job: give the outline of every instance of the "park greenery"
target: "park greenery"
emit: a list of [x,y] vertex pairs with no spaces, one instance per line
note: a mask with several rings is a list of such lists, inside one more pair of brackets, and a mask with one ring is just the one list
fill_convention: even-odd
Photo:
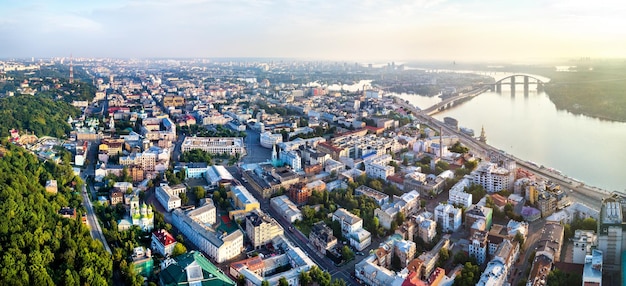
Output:
[[[81,196],[71,188],[80,186],[82,182],[73,173],[67,161],[60,165],[50,162],[40,162],[35,156],[20,148],[10,144],[3,144],[4,148],[0,163],[0,216],[4,218],[0,222],[0,247],[2,254],[0,261],[0,284],[5,285],[109,285],[113,267],[111,257],[104,249],[102,244],[90,237],[88,229],[81,223],[81,216],[84,211],[80,206]],[[77,219],[60,217],[57,212],[64,206],[76,207]],[[43,186],[50,179],[58,180],[59,190],[57,194],[46,193]]]
[[76,108],[65,102],[61,101],[56,101],[50,98],[37,96],[23,95],[8,97],[0,99],[0,124],[3,128],[0,131],[0,136],[5,137],[9,136],[9,129],[14,128],[21,131],[27,131],[38,136],[50,136],[59,138],[63,138],[71,131],[71,127],[67,122],[69,115],[75,118],[80,115],[80,111]]
[[461,271],[460,275],[457,275],[454,281],[454,285],[461,286],[474,286],[479,281],[481,274],[480,267],[477,265],[470,262],[466,262],[462,270]]

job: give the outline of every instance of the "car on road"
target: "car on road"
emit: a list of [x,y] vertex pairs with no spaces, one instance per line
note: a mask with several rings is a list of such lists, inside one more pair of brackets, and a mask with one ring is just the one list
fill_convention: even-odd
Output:
[[355,253],[357,254],[355,255],[363,256],[364,254],[365,253],[359,251]]

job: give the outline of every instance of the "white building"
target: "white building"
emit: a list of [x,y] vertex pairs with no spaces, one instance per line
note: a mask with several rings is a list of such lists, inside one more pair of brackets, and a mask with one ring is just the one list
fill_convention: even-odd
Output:
[[302,171],[302,159],[298,152],[293,150],[289,150],[291,151],[281,151],[280,154],[280,160],[287,165],[291,166],[294,171],[297,172]]
[[340,222],[343,236],[349,238],[350,244],[358,250],[363,250],[371,244],[371,233],[364,229],[363,228],[363,220],[355,215],[342,208],[339,208],[333,213],[332,220]]
[[155,188],[155,194],[157,199],[169,213],[172,210],[180,207],[182,203],[181,198],[180,200],[179,194],[187,190],[178,188],[173,188],[167,185],[163,185],[165,186],[160,186]]
[[181,146],[181,152],[185,152],[193,150],[198,149],[205,151],[212,154],[221,154],[225,153],[232,156],[238,155],[245,155],[246,153],[243,138],[235,137],[186,137]]
[[506,273],[507,273],[506,267],[500,259],[494,259],[488,263],[486,269],[482,274],[479,281],[476,285],[481,286],[496,286],[505,285],[507,277]]
[[196,221],[209,225],[214,225],[217,219],[216,214],[216,209],[214,204],[211,199],[206,198],[204,203],[200,206],[194,209],[187,212],[187,216],[191,218]]
[[368,177],[377,178],[384,180],[389,176],[395,175],[395,170],[393,166],[388,165],[392,159],[391,155],[385,154],[384,155],[376,156],[368,158],[364,161],[365,167],[365,171]]
[[437,225],[435,221],[429,219],[425,219],[419,223],[418,228],[418,234],[424,242],[429,243],[431,243],[437,233],[436,232],[436,225]]
[[218,263],[221,263],[240,255],[243,249],[243,241],[244,235],[239,229],[229,234],[225,233],[219,233],[203,222],[193,219],[180,209],[177,209],[172,212],[172,222],[177,229],[185,235],[186,239],[195,245],[200,250],[207,254]]
[[597,237],[595,231],[589,230],[579,230],[581,229],[575,231],[575,235],[571,240],[573,245],[572,249],[573,253],[572,263],[581,264],[585,264],[585,259],[587,255],[592,255],[591,250],[597,246]]
[[213,165],[208,168],[205,174],[205,179],[210,186],[216,187],[222,184],[228,183],[234,180],[234,178],[230,172],[222,165]]
[[463,178],[454,185],[449,191],[449,197],[448,202],[449,204],[458,205],[468,208],[472,205],[472,194],[464,192],[465,188],[470,186],[470,180],[466,178]]
[[434,213],[435,217],[435,221],[442,227],[442,231],[447,232],[453,232],[457,231],[460,227],[462,222],[462,213],[461,209],[456,208],[449,204],[442,204],[440,203],[435,209]]
[[283,142],[283,138],[282,134],[274,134],[268,131],[266,132],[262,132],[260,135],[260,145],[264,147],[269,149],[273,148],[273,146],[279,143]]
[[174,248],[177,242],[174,238],[169,232],[164,229],[162,229],[152,233],[152,239],[151,248],[163,256],[166,257],[172,254]]
[[292,223],[297,220],[302,220],[302,213],[292,201],[285,195],[283,195],[270,199],[270,203],[271,207],[277,211],[284,219]]
[[473,183],[476,184],[482,185],[487,193],[493,193],[498,192],[502,190],[513,190],[514,172],[508,169],[502,167],[498,167],[497,164],[488,162],[483,162],[470,174]]
[[594,248],[591,255],[586,256],[584,264],[582,281],[582,285],[587,286],[601,286],[602,284],[603,252],[595,249]]

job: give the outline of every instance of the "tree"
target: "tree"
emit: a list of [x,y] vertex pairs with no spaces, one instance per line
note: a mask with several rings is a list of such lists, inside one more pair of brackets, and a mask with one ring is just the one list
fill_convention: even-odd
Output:
[[261,286],[270,286],[270,284],[267,280],[263,280],[261,284]]
[[382,183],[378,180],[372,180],[371,184],[370,182],[370,187],[378,191],[381,191],[383,188]]
[[460,275],[455,278],[454,285],[463,286],[474,286],[479,281],[481,273],[478,265],[473,264],[469,262],[466,262],[462,270]]
[[439,257],[438,264],[441,266],[443,266],[446,261],[448,261],[449,257],[450,257],[450,253],[448,249],[446,248],[441,248],[439,251]]
[[517,241],[519,243],[520,247],[523,245],[525,240],[523,235],[518,231],[515,236],[514,239],[514,241]]
[[178,242],[174,247],[173,251],[172,252],[172,257],[176,257],[183,254],[187,252],[187,250],[183,243]]
[[354,254],[352,250],[346,245],[345,244],[342,248],[342,256],[344,260],[345,261],[349,261],[353,259],[354,258]]
[[206,196],[206,191],[203,187],[199,186],[195,186],[193,190],[195,196],[198,201]]
[[312,282],[312,280],[311,275],[307,272],[304,271],[300,273],[299,278],[299,282],[301,286],[307,286],[311,284]]
[[179,194],[180,200],[181,198],[181,202],[184,206],[185,205],[189,202],[189,199],[186,193],[183,192]]
[[405,216],[403,212],[398,212],[395,217],[397,225],[401,225],[403,224],[405,220]]
[[289,286],[289,282],[288,281],[285,277],[281,277],[279,280],[279,286]]

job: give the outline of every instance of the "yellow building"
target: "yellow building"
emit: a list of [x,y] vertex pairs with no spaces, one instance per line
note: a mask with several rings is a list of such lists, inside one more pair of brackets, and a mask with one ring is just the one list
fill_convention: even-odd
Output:
[[234,210],[229,213],[229,217],[233,218],[241,216],[249,212],[260,208],[260,204],[245,187],[238,185],[233,185],[230,189],[228,196],[233,202]]

